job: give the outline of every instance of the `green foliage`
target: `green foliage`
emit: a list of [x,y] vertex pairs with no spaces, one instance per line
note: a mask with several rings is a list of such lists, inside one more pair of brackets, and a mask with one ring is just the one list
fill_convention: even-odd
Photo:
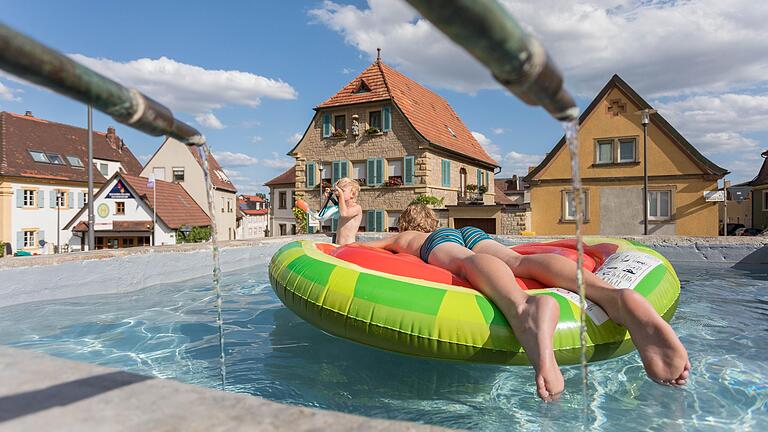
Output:
[[444,202],[444,198],[438,198],[434,196],[430,195],[425,195],[423,194],[418,196],[413,200],[412,200],[410,204],[424,204],[430,206],[437,207],[441,207]]
[[4,257],[6,247],[6,243],[2,242],[0,242],[0,257]]
[[375,127],[371,127],[365,130],[366,134],[371,135],[381,133],[381,131],[379,128]]
[[481,194],[483,194],[487,192],[488,191],[488,187],[485,185],[480,185],[478,188],[478,192]]
[[465,187],[466,191],[469,192],[474,192],[478,190],[478,186],[474,184],[467,184]]
[[196,226],[191,228],[191,231],[185,236],[181,230],[176,230],[176,243],[194,243],[206,241],[210,240],[211,236],[211,227],[200,227]]
[[307,213],[295,206],[292,210],[296,223],[297,234],[303,234],[307,233]]

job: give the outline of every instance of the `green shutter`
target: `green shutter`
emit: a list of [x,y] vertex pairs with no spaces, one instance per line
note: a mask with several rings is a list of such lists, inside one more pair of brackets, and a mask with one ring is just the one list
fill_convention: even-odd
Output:
[[331,219],[331,230],[332,232],[336,232],[338,229],[338,219],[334,217],[334,218]]
[[414,156],[405,156],[403,164],[403,168],[404,184],[409,185],[414,183]]
[[384,164],[384,160],[381,158],[377,158],[376,160],[375,158],[376,174],[376,184],[383,184]]
[[478,187],[482,185],[482,172],[478,167],[477,172],[477,183],[476,183]]
[[333,161],[332,164],[332,180],[331,178],[332,185],[335,185],[338,180],[340,177],[340,161]]
[[489,191],[490,189],[490,171],[485,171],[485,184],[488,189]]
[[383,126],[383,131],[390,131],[391,129],[391,107],[386,105],[383,109],[383,118],[382,122]]
[[381,210],[376,210],[375,213],[375,219],[376,231],[379,232],[383,232],[384,230],[383,223],[384,225],[383,219],[384,221],[384,212]]
[[450,182],[450,161],[448,160],[442,160],[442,186],[445,187],[450,187],[451,183]]
[[367,161],[366,178],[366,182],[368,186],[371,186],[375,184],[375,163],[374,159],[368,159]]
[[325,113],[323,116],[322,137],[325,138],[330,136],[331,132],[331,121],[330,114]]
[[375,232],[375,210],[368,210],[367,213],[366,231],[373,232]]
[[350,177],[349,176],[349,161],[345,160],[339,161],[340,163],[340,178]]
[[306,168],[306,188],[310,188],[314,187],[316,183],[315,178],[316,164],[314,163],[307,163]]

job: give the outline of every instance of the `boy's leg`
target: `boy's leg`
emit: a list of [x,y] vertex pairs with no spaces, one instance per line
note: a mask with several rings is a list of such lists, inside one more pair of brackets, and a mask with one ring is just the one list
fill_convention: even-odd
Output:
[[554,332],[559,316],[559,307],[555,299],[548,296],[529,296],[519,288],[509,267],[500,259],[487,255],[477,255],[457,243],[443,243],[433,248],[428,257],[429,263],[451,271],[465,278],[477,289],[489,297],[504,314],[511,326],[515,335],[525,350],[536,372],[537,391],[540,397],[546,401],[554,400],[564,389],[564,380],[555,359],[552,345]]
[[[668,323],[662,319],[645,298],[633,290],[617,289],[592,273],[584,270],[583,274],[586,296],[603,308],[613,321],[627,328],[640,354],[649,377],[656,381],[670,385],[685,385],[690,368],[687,352]],[[546,285],[559,287],[578,293],[576,281],[576,266],[574,262],[562,256],[551,254],[521,255],[493,240],[483,240],[476,245],[473,251],[480,254],[488,254],[501,259],[519,276],[538,280]]]

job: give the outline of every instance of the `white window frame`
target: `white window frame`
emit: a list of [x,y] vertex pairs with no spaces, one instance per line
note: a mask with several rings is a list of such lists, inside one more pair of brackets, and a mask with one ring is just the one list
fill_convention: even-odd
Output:
[[[597,139],[595,142],[596,153],[595,158],[595,164],[610,164],[614,162],[613,139]],[[600,157],[601,154],[600,149],[601,145],[607,145],[610,147],[609,160],[601,160]]]
[[23,249],[37,248],[37,230],[22,230],[24,234],[23,235]]
[[[672,200],[673,196],[672,194],[672,190],[666,189],[662,189],[650,190],[649,188],[648,195],[649,202],[648,205],[648,220],[655,221],[664,221],[672,219]],[[668,199],[667,203],[668,205],[667,210],[668,216],[660,216],[661,202],[661,197],[662,193],[668,193]],[[656,201],[656,206],[657,214],[655,215],[651,214],[651,203],[652,199]]]
[[68,195],[66,191],[61,190],[57,190],[56,193],[56,206],[60,208],[67,208],[67,197]]
[[66,159],[70,165],[70,166],[78,168],[84,168],[84,165],[78,156],[65,156]]
[[101,175],[105,177],[109,177],[109,165],[106,163],[99,162],[99,166],[98,168]]
[[355,181],[360,179],[367,180],[367,161],[363,160],[364,161],[352,161],[352,176]]
[[49,161],[49,163],[56,165],[65,165],[64,158],[60,155],[56,153],[46,153],[46,155]]
[[[37,208],[38,206],[37,199],[37,195],[38,191],[31,189],[23,189],[23,208]],[[29,198],[29,203],[28,201]]]
[[30,150],[29,152],[31,156],[35,162],[44,163],[50,163],[50,162],[47,156],[44,152]]
[[[185,171],[184,167],[172,167],[172,177],[174,182],[180,182],[185,180]],[[180,180],[175,177],[177,177],[177,172],[180,172],[181,176]]]
[[166,180],[165,173],[166,175],[165,167],[153,167],[152,171],[156,180],[166,181],[164,180]]
[[[573,196],[574,191],[570,190],[563,190],[562,193],[562,216],[561,214],[562,221],[572,222],[576,222],[575,209],[575,203],[573,204],[574,206],[573,212],[575,216],[570,216],[570,208],[573,198],[568,198]],[[583,222],[589,222],[589,190],[582,190],[584,197],[583,201],[584,207],[584,217]]]
[[[125,201],[115,201],[114,211],[114,215],[125,215],[125,211],[126,207],[125,205]],[[118,208],[118,204],[122,204],[122,212],[119,212]]]
[[[618,158],[617,159],[619,163],[636,162],[637,160],[637,139],[633,137],[628,137],[626,138],[619,138],[615,141],[617,141],[617,154]],[[622,159],[621,148],[622,141],[631,141],[633,146],[632,155],[632,159]]]

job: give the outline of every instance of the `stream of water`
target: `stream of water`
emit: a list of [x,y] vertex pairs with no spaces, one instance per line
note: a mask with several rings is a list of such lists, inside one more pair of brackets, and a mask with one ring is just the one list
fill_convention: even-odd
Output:
[[212,183],[208,161],[208,156],[210,156],[210,149],[205,143],[197,147],[198,152],[202,162],[206,186],[208,208],[211,221],[211,236],[213,267],[213,286],[216,297],[216,307],[219,342],[220,371],[221,389],[224,390],[226,385],[226,372],[222,312],[222,298],[220,286],[221,280],[220,253],[216,239],[217,233],[214,204],[214,188]]

